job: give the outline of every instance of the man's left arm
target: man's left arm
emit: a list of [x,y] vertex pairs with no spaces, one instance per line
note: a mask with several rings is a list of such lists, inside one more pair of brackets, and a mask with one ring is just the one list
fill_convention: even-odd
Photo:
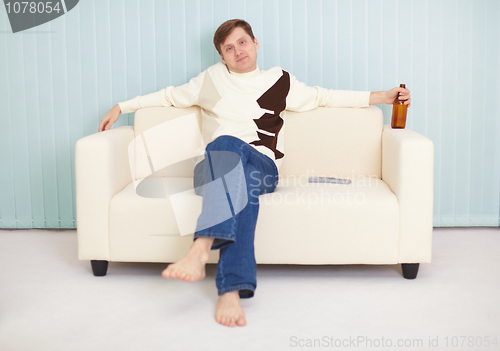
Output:
[[409,106],[411,101],[410,97],[410,93],[408,89],[397,87],[387,91],[373,92],[365,91],[337,90],[327,89],[316,86],[312,87],[298,81],[294,76],[290,75],[291,79],[290,91],[287,97],[287,102],[286,109],[291,111],[302,112],[308,111],[320,107],[366,107],[370,105],[378,104],[382,103],[393,104],[398,95],[400,99],[404,101]]
[[298,112],[303,112],[312,110],[318,107],[330,107],[334,108],[349,107],[368,107],[370,100],[370,91],[364,91],[334,90],[317,86],[311,87],[302,82],[298,81],[294,76],[290,75],[290,89],[286,101],[286,110]]

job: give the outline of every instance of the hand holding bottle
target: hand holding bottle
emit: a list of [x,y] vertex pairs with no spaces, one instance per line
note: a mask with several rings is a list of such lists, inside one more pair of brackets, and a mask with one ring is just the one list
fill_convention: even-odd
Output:
[[[399,88],[395,88],[388,91],[396,95],[393,104],[392,118],[391,123],[391,127],[397,129],[404,129],[406,124],[407,109],[409,106],[411,101],[409,93],[409,90],[406,89],[405,84],[401,84]],[[407,90],[409,94],[404,94]]]
[[[404,87],[399,86],[401,87],[397,87],[390,89],[392,90],[387,91],[387,97],[389,101],[388,104],[394,104],[398,101],[395,100],[400,100],[404,102],[404,104],[410,107],[411,103],[411,99],[410,90]],[[405,84],[400,84],[403,85]]]
[[405,105],[409,107],[411,103],[411,99],[410,90],[405,88],[400,87],[396,87],[386,91],[370,92],[369,105],[384,104],[388,104],[392,105],[399,99],[403,101]]

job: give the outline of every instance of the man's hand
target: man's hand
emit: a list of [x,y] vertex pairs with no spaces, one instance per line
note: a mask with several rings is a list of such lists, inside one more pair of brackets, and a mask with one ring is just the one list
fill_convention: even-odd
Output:
[[409,108],[411,104],[411,98],[409,89],[399,87],[395,87],[390,90],[386,91],[376,92],[370,92],[370,100],[369,104],[371,105],[384,103],[389,104],[394,104],[398,98],[404,102]]
[[396,87],[386,92],[388,100],[387,104],[393,104],[397,101],[395,100],[398,99],[404,101],[404,104],[410,106],[411,102],[411,98],[409,89],[398,87]]
[[117,121],[121,113],[121,110],[118,104],[117,104],[103,117],[101,121],[99,126],[98,131],[101,132],[105,130],[109,130],[113,124]]

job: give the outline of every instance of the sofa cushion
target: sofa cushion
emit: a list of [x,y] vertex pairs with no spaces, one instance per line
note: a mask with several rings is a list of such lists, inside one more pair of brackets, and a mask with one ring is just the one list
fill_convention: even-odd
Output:
[[[399,226],[399,211],[397,199],[385,183],[376,177],[355,177],[350,185],[308,183],[306,178],[289,177],[281,179],[274,193],[259,196],[260,208],[255,237],[255,250],[257,263],[333,264],[359,263],[374,264],[397,263]],[[138,192],[144,196],[137,195],[133,182],[112,198],[110,206],[110,260],[121,261],[168,262],[166,257],[180,259],[186,253],[192,242],[193,234],[181,235],[194,231],[196,220],[201,212],[202,197],[194,194],[192,178],[159,178],[146,178],[147,185]],[[218,254],[217,250],[211,252],[211,263],[217,262]]]
[[256,258],[259,263],[329,264],[396,264],[398,259],[399,219],[399,208],[397,199],[386,183],[375,177],[359,177],[352,178],[352,183],[348,185],[325,183],[308,183],[306,177],[298,177],[282,178],[275,192],[259,196],[260,208],[255,240]]

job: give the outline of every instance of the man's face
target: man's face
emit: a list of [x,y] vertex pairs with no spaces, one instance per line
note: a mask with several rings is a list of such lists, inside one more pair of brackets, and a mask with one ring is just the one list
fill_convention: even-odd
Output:
[[220,55],[223,63],[226,64],[230,71],[238,73],[245,73],[253,71],[257,68],[256,62],[257,60],[257,50],[259,46],[257,39],[252,40],[243,28],[237,26],[229,35],[221,46],[221,50],[222,54]]

